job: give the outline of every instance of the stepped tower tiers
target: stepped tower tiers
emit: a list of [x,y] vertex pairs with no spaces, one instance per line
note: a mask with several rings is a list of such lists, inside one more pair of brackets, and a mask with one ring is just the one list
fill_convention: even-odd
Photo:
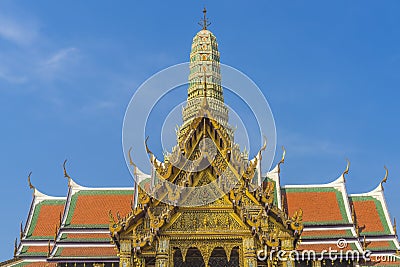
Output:
[[189,125],[192,120],[198,116],[200,107],[205,95],[207,99],[208,108],[214,119],[225,128],[229,133],[230,137],[233,137],[231,127],[228,126],[228,108],[224,105],[223,89],[221,84],[220,63],[220,54],[218,50],[218,45],[217,40],[213,33],[207,29],[208,23],[205,16],[202,23],[203,29],[198,32],[193,39],[190,56],[190,70],[187,103],[182,112],[183,124],[179,129],[178,140],[180,140],[187,134]]
[[[291,217],[275,204],[275,189],[273,183],[261,183],[257,186],[251,183],[261,171],[258,164],[260,156],[249,160],[247,155],[233,140],[233,130],[228,124],[228,109],[225,105],[222,90],[218,47],[215,36],[207,29],[208,23],[204,13],[203,29],[194,37],[190,57],[190,72],[187,104],[183,111],[183,123],[178,133],[178,145],[173,148],[172,153],[164,156],[164,162],[159,161],[146,145],[159,183],[154,185],[153,175],[150,187],[151,196],[143,187],[138,187],[135,205],[130,213],[123,217],[116,218],[110,216],[110,234],[120,257],[120,266],[131,267],[155,266],[159,267],[186,266],[241,266],[245,267],[268,266],[279,261],[275,254],[266,264],[257,258],[256,251],[278,247],[288,252],[296,248],[303,228],[301,209],[297,210]],[[286,259],[279,267],[295,266],[291,259]]]

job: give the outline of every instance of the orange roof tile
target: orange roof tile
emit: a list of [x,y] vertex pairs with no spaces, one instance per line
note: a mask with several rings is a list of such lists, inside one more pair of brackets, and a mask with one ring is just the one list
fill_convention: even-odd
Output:
[[88,191],[80,191],[73,196],[71,200],[70,210],[68,213],[67,225],[76,226],[84,226],[94,225],[101,226],[108,225],[109,221],[109,211],[111,210],[114,214],[118,211],[123,216],[127,214],[131,211],[131,206],[133,195],[133,191],[125,190],[127,191],[108,190],[98,191],[94,190],[92,191],[86,190]]
[[324,237],[329,238],[335,238],[335,237],[339,238],[343,238],[347,237],[352,236],[351,231],[349,230],[314,230],[310,231],[303,231],[301,235],[303,239],[304,238],[320,238]]
[[388,240],[382,241],[368,241],[367,239],[367,244],[366,248],[372,251],[396,251],[397,249],[397,248],[393,241],[386,241]]
[[315,191],[307,190],[285,190],[286,199],[288,211],[289,215],[293,215],[297,210],[302,209],[303,211],[303,222],[308,223],[318,223],[325,222],[338,223],[342,223],[347,221],[341,210],[341,208],[339,205],[339,200],[337,196],[338,191],[334,189],[330,191],[318,191],[318,188],[315,188]]
[[382,219],[380,215],[381,210],[380,212],[377,208],[377,202],[378,201],[371,197],[369,198],[352,198],[352,202],[355,210],[357,223],[360,228],[361,235],[364,233],[380,233],[384,234],[386,230],[382,222]]
[[55,233],[55,229],[56,225],[59,226],[60,215],[61,215],[64,209],[65,204],[65,200],[44,200],[35,205],[31,219],[27,228],[26,239],[48,239],[54,237]]
[[102,240],[109,240],[110,238],[110,234],[108,233],[70,233],[68,234],[64,234],[61,240],[66,241],[64,240],[71,241],[75,241],[79,240],[80,241],[85,240],[89,241]]
[[62,247],[64,248],[59,248],[60,252],[61,253],[57,253],[57,256],[64,257],[117,257],[117,252],[114,247]]
[[64,205],[43,205],[40,210],[40,211],[39,215],[37,219],[37,223],[32,235],[35,236],[54,236],[55,234],[55,230],[56,224],[59,228],[60,222],[59,224],[60,218],[60,214],[62,214],[64,207]]
[[[29,246],[26,252],[29,253],[47,253],[48,251],[48,246]],[[51,246],[50,249],[52,248]]]
[[41,262],[30,262],[23,265],[25,267],[56,267],[57,265],[57,263]]

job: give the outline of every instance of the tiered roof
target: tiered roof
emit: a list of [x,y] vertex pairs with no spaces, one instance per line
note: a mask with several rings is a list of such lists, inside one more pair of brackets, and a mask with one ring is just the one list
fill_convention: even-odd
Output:
[[[45,195],[32,186],[33,192],[33,198],[26,225],[22,230],[20,243],[17,248],[15,260],[5,263],[5,266],[54,266],[54,262],[118,262],[117,250],[110,242],[109,223],[109,211],[113,212],[114,216],[124,216],[132,211],[132,202],[134,194],[134,188],[91,188],[80,186],[69,178],[69,185],[67,197],[56,197]],[[291,216],[298,209],[302,208],[304,228],[298,250],[314,250],[319,253],[330,248],[338,250],[337,243],[339,239],[345,239],[347,244],[342,251],[354,250],[358,251],[369,250],[373,252],[371,266],[399,266],[400,264],[395,257],[400,249],[395,226],[391,221],[384,195],[384,190],[382,184],[370,192],[362,194],[347,194],[345,178],[346,171],[336,180],[328,184],[312,185],[291,185],[281,186],[280,175],[280,166],[284,161],[284,157],[279,164],[264,177],[265,182],[273,184],[275,191],[274,203],[277,207],[281,208]],[[382,256],[390,260],[383,261]],[[121,214],[114,214],[117,210]]]
[[118,262],[117,252],[110,242],[109,225],[109,212],[118,210],[122,216],[131,211],[134,188],[91,188],[80,186],[69,177],[69,188],[67,197],[54,197],[43,194],[31,185],[34,192],[31,207],[25,228],[21,230],[21,241],[15,252],[15,260],[7,262],[5,266],[55,266],[55,262]]
[[[398,259],[400,246],[394,226],[392,225],[385,199],[382,182],[376,189],[368,193],[347,195],[345,175],[348,171],[349,164],[345,171],[339,178],[329,184],[305,185],[288,185],[276,188],[282,196],[282,206],[290,215],[300,208],[303,210],[303,219],[304,227],[298,251],[313,250],[320,253],[324,250],[335,249],[344,251],[355,250],[361,253],[369,249],[372,253],[372,266],[399,266]],[[272,172],[267,174],[268,179],[280,185],[279,166]],[[338,241],[344,239],[346,243],[344,248],[338,247]],[[386,261],[380,260],[380,256],[386,256],[390,260]]]

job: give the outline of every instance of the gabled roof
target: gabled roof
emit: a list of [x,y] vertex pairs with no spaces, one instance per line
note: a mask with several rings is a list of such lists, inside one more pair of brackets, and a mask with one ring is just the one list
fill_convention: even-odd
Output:
[[57,241],[57,243],[64,243],[68,242],[81,243],[89,242],[91,243],[96,242],[109,243],[110,239],[110,235],[109,232],[95,232],[81,233],[77,232],[79,233],[63,233]]
[[64,209],[66,201],[66,197],[54,197],[46,195],[40,192],[35,188],[32,202],[27,221],[22,238],[24,240],[48,240],[54,238],[56,225],[59,225],[61,215]]
[[123,216],[127,214],[131,211],[132,207],[133,194],[134,190],[133,188],[89,188],[81,186],[71,180],[67,200],[65,211],[62,220],[62,228],[103,228],[108,229],[109,221],[109,211],[118,212]]
[[282,194],[285,199],[285,205],[290,216],[298,209],[303,209],[303,221],[305,225],[335,225],[352,224],[351,212],[345,184],[344,173],[338,179],[330,183],[317,185],[287,185],[283,187]]
[[90,260],[118,260],[117,252],[114,246],[110,244],[106,245],[101,245],[101,246],[93,244],[87,245],[63,246],[58,246],[52,253],[50,260],[76,260],[83,259],[87,261]]
[[[60,223],[60,218],[64,209],[66,201],[66,197],[56,197],[45,195],[32,186],[34,192],[30,210],[28,216],[27,222],[23,231],[20,244],[17,251],[16,256],[22,259],[27,260],[31,259],[37,261],[45,261],[49,251],[49,242],[52,247],[54,243],[53,241],[56,234],[56,227],[58,227]],[[28,262],[21,262],[19,266],[23,266]]]
[[[45,257],[47,258],[49,251],[49,246],[47,245],[23,245],[19,255],[19,257],[23,258],[30,257]],[[53,246],[50,246],[50,250],[52,247]]]
[[391,222],[385,198],[383,192],[383,188],[381,184],[379,186],[370,192],[362,194],[353,194],[349,196],[351,202],[354,207],[356,215],[356,219],[357,223],[360,228],[360,235],[373,236],[391,235],[393,236],[395,235],[392,223]]

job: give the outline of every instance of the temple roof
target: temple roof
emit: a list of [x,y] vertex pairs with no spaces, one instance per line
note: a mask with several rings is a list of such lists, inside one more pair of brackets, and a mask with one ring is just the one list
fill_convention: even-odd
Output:
[[385,199],[382,185],[380,184],[378,187],[370,192],[362,194],[353,194],[349,196],[351,202],[356,212],[356,218],[357,222],[360,227],[360,231],[361,235],[371,236],[382,235],[395,235],[395,233],[391,221]]
[[[110,210],[114,212],[119,211],[122,217],[130,212],[134,188],[94,188],[84,187],[71,180],[67,197],[54,197],[43,194],[35,188],[32,202],[26,226],[23,230],[21,243],[18,249],[17,256],[22,260],[13,262],[11,266],[44,266],[46,261],[76,261],[83,259],[90,261],[118,261],[117,252],[111,243],[108,229],[109,219],[108,214]],[[371,250],[375,256],[384,255],[394,255],[400,248],[387,208],[382,185],[368,193],[348,195],[345,185],[345,180],[343,175],[331,183],[311,185],[288,185],[280,187],[280,171],[278,165],[264,177],[268,183],[272,183],[276,191],[274,204],[278,206],[277,195],[280,191],[282,195],[281,200],[290,216],[297,208],[302,208],[305,225],[298,250],[315,249],[317,253],[328,247],[335,248],[338,239],[343,238],[349,243],[346,249],[355,249],[361,251],[365,249]],[[375,262],[373,266],[398,266],[396,262]],[[352,207],[354,207],[354,214],[352,217]],[[60,214],[62,219],[60,228]],[[357,236],[357,225],[359,229]],[[145,183],[150,182],[146,179]]]
[[133,188],[88,188],[80,186],[76,184],[72,184],[69,191],[66,205],[66,209],[63,215],[62,224],[62,228],[108,228],[109,219],[108,214],[110,210],[114,211],[118,210],[123,214],[128,213],[131,209],[133,197]]
[[351,212],[343,175],[336,180],[328,184],[312,185],[287,185],[282,188],[282,194],[285,199],[285,204],[289,215],[300,208],[302,209],[304,213],[303,220],[305,225],[340,225],[352,223]]

